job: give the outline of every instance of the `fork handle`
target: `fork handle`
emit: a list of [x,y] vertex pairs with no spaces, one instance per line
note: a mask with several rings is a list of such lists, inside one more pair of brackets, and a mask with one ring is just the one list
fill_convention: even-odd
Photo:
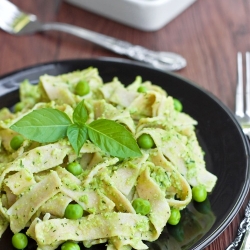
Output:
[[250,201],[249,201],[245,210],[245,216],[243,220],[242,220],[238,229],[237,235],[233,242],[225,249],[227,250],[237,250],[235,249],[244,250],[249,250],[250,248]]
[[160,52],[152,51],[140,46],[136,45],[108,36],[92,31],[86,29],[71,25],[62,23],[45,23],[42,27],[42,31],[51,30],[55,30],[65,32],[71,34],[89,41],[114,52],[118,54],[125,55],[135,60],[151,64],[156,68],[163,70],[170,71],[178,70],[186,66],[186,60],[181,56],[175,53],[169,52]]

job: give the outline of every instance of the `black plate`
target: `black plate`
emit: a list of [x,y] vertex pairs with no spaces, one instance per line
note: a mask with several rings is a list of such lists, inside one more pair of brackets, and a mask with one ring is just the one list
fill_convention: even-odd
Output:
[[[239,210],[247,193],[249,186],[249,154],[248,143],[241,129],[230,110],[211,94],[205,91],[191,82],[175,74],[162,72],[140,64],[132,62],[128,60],[105,58],[98,59],[72,60],[48,63],[20,70],[4,76],[0,78],[0,107],[6,106],[10,107],[18,101],[18,87],[20,82],[24,79],[28,79],[33,83],[37,83],[39,75],[46,74],[56,75],[93,66],[98,68],[100,74],[105,82],[111,81],[114,76],[118,76],[122,83],[128,84],[132,82],[137,75],[141,75],[144,80],[149,80],[153,83],[161,86],[171,95],[179,99],[183,103],[184,111],[189,114],[198,121],[197,134],[204,150],[207,164],[207,169],[213,173],[219,178],[216,186],[208,200],[209,216],[214,220],[210,227],[202,233],[193,235],[189,233],[190,241],[186,239],[184,243],[180,241],[181,249],[199,249],[203,248],[212,242],[227,226],[232,220]],[[191,223],[196,223],[196,217],[200,220],[204,219],[202,213],[196,212],[200,210],[195,206],[197,210],[192,209],[185,211],[183,217],[187,219],[184,226],[194,228]],[[171,235],[169,239],[167,228],[155,243],[150,244],[150,249],[167,250],[167,241],[172,239]],[[13,249],[11,246],[11,234],[8,230],[0,241],[0,249]],[[32,241],[27,249],[32,250],[37,248]],[[91,249],[106,249],[101,245]],[[187,233],[186,227],[183,234]]]

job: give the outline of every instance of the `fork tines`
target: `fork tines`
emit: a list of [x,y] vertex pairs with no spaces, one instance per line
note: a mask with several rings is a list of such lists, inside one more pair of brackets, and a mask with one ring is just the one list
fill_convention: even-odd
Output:
[[246,62],[245,66],[246,72],[246,76],[245,81],[246,79],[245,92],[245,112],[244,109],[244,86],[243,81],[244,83],[243,68],[244,70],[243,64],[243,60],[242,53],[238,51],[237,56],[237,67],[238,79],[236,91],[236,103],[235,112],[236,116],[240,117],[242,118],[246,116],[250,117],[250,52],[246,52],[245,57]]

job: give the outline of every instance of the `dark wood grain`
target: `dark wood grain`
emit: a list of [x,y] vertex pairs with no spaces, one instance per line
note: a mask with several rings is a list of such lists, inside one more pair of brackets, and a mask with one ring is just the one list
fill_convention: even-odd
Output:
[[[186,68],[177,73],[191,80],[211,92],[233,111],[234,107],[234,95],[236,84],[236,55],[237,51],[245,52],[250,50],[250,1],[244,0],[199,0],[167,25],[158,31],[150,32],[141,31],[115,22],[105,18],[80,9],[63,2],[58,9],[57,3],[61,1],[41,0],[28,0],[22,1],[12,1],[28,12],[32,12],[45,21],[56,21],[69,23],[111,36],[155,50],[178,52],[187,59],[188,64]],[[94,44],[66,34],[52,31],[45,33],[19,37],[18,38],[0,31],[0,75],[35,64],[57,60],[79,58],[93,58],[102,56],[115,57],[119,56]],[[204,249],[208,250],[218,250],[225,249],[231,242],[235,236],[246,205],[245,203],[240,212],[221,235],[209,246]]]

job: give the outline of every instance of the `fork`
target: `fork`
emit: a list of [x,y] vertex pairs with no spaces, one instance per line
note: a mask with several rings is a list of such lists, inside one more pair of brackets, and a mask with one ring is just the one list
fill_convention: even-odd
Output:
[[[237,58],[237,63],[238,81],[236,89],[236,96],[235,111],[235,115],[242,128],[244,133],[248,136],[250,136],[250,52],[246,52],[246,76],[245,97],[245,105],[244,104],[244,97],[243,74],[243,62],[242,53],[238,51]],[[245,109],[244,111],[244,105]]]
[[51,30],[55,30],[65,32],[87,40],[105,48],[114,52],[142,62],[150,64],[156,68],[167,71],[172,71],[181,69],[187,65],[186,60],[181,56],[175,53],[169,52],[158,52],[147,49],[141,46],[136,45],[108,36],[82,28],[68,24],[64,23],[43,23],[37,19],[35,15],[21,11],[17,6],[7,0],[0,0],[0,28],[5,31],[11,34],[16,35],[23,35]]
[[[250,139],[250,52],[246,52],[245,59],[246,63],[245,65],[246,71],[245,98],[244,97],[244,87],[243,80],[244,82],[243,71],[243,60],[242,53],[238,51],[237,56],[237,71],[238,75],[236,91],[235,102],[235,114],[236,118],[241,126],[243,131],[246,136]],[[227,248],[226,250],[233,250],[237,249],[242,250],[250,250],[250,200],[246,207],[245,211],[245,215],[239,226],[236,238],[234,240]],[[244,108],[245,105],[245,110]],[[245,99],[245,103],[244,100]]]

